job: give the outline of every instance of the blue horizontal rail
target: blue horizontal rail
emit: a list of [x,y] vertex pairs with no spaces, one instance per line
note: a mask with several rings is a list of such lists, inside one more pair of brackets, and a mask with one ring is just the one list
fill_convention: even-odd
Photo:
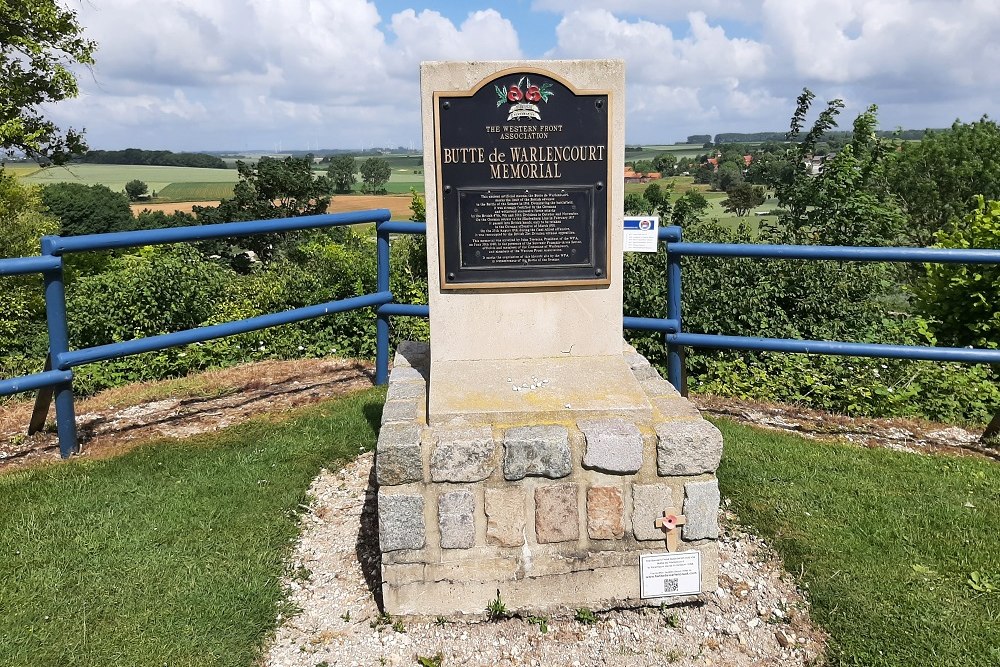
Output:
[[402,234],[425,234],[427,226],[425,222],[407,222],[390,221],[378,224],[378,230],[382,232]]
[[16,258],[8,258],[0,259],[0,276],[13,276],[47,272],[57,269],[61,266],[61,259],[57,257],[45,256],[36,256],[38,257]]
[[250,318],[246,319],[118,343],[107,344],[57,355],[53,365],[60,369],[66,369],[85,364],[195,343],[319,317],[326,315],[360,308],[385,304],[392,300],[391,292],[385,291]]
[[684,333],[672,333],[667,335],[668,343],[703,348],[832,355],[951,362],[978,363],[1000,363],[1000,350],[969,348],[937,347],[823,341],[744,337],[721,335]]
[[425,304],[409,304],[387,303],[378,307],[377,311],[379,315],[390,315],[420,317],[429,318],[429,306]]
[[673,319],[650,318],[626,316],[623,319],[623,327],[627,329],[640,330],[657,331],[667,333],[677,333],[680,329],[680,324],[677,320]]
[[75,236],[69,237],[51,236],[43,237],[43,253],[55,255],[78,252],[206,240],[231,237],[295,231],[386,221],[392,216],[388,209],[375,209],[367,211],[242,222],[223,223],[208,225]]
[[18,393],[32,391],[72,381],[72,372],[67,370],[53,370],[10,379],[0,380],[0,397],[12,395]]
[[781,245],[757,244],[730,244],[679,242],[668,244],[668,252],[684,256],[699,256],[853,261],[864,262],[917,262],[940,263],[1000,263],[1000,249],[966,249],[842,246]]
[[681,239],[681,229],[679,226],[670,225],[666,226],[658,227],[658,240],[665,241],[672,243],[679,242]]

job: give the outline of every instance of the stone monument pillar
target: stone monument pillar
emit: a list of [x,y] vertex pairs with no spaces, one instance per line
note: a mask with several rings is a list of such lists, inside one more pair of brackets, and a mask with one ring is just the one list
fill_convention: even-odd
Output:
[[500,589],[508,608],[537,610],[557,606],[620,606],[686,598],[716,588],[718,487],[714,476],[721,454],[721,435],[622,338],[622,222],[624,179],[624,64],[620,61],[424,63],[421,67],[431,346],[406,343],[396,353],[377,451],[376,469],[384,603],[389,613],[420,614],[479,613]]

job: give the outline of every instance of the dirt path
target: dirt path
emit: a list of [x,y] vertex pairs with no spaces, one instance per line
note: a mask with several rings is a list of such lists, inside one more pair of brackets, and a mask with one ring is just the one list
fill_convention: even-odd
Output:
[[[76,402],[77,422],[85,457],[103,457],[123,452],[141,441],[159,437],[183,437],[216,430],[265,414],[274,414],[372,386],[373,371],[369,363],[341,359],[310,359],[290,361],[271,361],[193,375],[182,379],[128,385]],[[693,396],[694,403],[705,412],[760,427],[789,432],[808,438],[848,441],[866,447],[883,447],[912,453],[981,456],[1000,460],[1000,451],[979,445],[980,431],[912,419],[875,419],[847,417],[799,407],[705,396]],[[50,429],[27,439],[24,434],[31,415],[32,401],[22,400],[0,405],[0,469],[59,459],[56,435]]]
[[[119,454],[144,441],[160,437],[184,437],[217,430],[267,414],[276,414],[372,386],[374,374],[370,364],[344,359],[312,359],[291,361],[271,361],[203,373],[176,380],[136,384],[110,390],[76,404],[78,432],[84,456],[98,458]],[[59,459],[56,434],[49,429],[30,438],[24,436],[30,418],[32,401],[19,401],[0,406],[0,470]],[[49,412],[49,421],[54,420],[54,409]]]
[[702,412],[773,430],[792,432],[807,438],[848,441],[865,447],[879,447],[912,453],[966,456],[981,456],[1000,460],[1000,450],[984,447],[980,442],[983,429],[970,429],[913,418],[875,418],[851,417],[795,406],[724,398],[713,396],[691,396]]
[[[387,208],[391,211],[393,220],[408,220],[411,214],[410,205],[411,199],[409,195],[351,195],[347,196],[334,196],[328,209],[329,213],[336,213],[381,208]],[[175,212],[191,213],[194,206],[217,206],[220,201],[206,201],[202,202],[148,203],[131,204],[133,215],[145,209],[153,211],[162,211],[168,214]]]

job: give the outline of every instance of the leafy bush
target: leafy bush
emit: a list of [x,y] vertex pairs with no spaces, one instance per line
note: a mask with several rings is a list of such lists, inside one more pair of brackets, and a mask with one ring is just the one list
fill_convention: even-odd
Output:
[[[81,279],[69,295],[72,342],[77,348],[237,320],[351,297],[376,291],[376,258],[372,238],[345,229],[310,233],[288,257],[272,261],[243,276],[199,257],[191,247],[144,249],[140,254],[117,258],[105,275]],[[368,358],[375,357],[375,317],[372,309],[362,309],[172,349],[89,365],[78,369],[75,386],[82,395],[130,382],[180,376],[193,371],[263,360],[336,356]],[[419,240],[406,237],[394,241],[390,285],[399,303],[426,303],[426,279],[411,271]],[[427,340],[428,322],[420,318],[392,318],[392,343],[402,339]]]
[[78,183],[54,183],[45,186],[42,190],[42,199],[49,212],[60,220],[62,235],[68,236],[123,231],[133,229],[133,218],[128,199],[125,194],[113,191],[103,185],[85,185]]
[[[41,371],[47,348],[47,335],[44,317],[43,281],[40,275],[14,276],[0,277],[0,379]],[[58,231],[58,222],[52,217],[43,213],[39,189],[19,183],[16,178],[0,169],[0,257],[17,257],[38,255],[40,236]]]
[[107,270],[99,275],[82,277],[70,289],[67,301],[71,339],[75,346],[88,347],[178,331],[198,326],[211,316],[214,301],[227,284],[228,272],[214,264],[202,261],[195,251],[186,246],[142,248],[139,252],[114,259]]
[[[685,331],[766,337],[930,345],[936,342],[927,321],[918,317],[886,317],[886,304],[894,287],[889,267],[876,264],[694,257],[683,259],[683,318]],[[996,373],[986,366],[733,351],[688,350],[686,363],[690,390],[727,396],[795,403],[848,414],[875,416],[912,415],[953,422],[984,422],[1000,402]],[[625,261],[625,313],[631,316],[665,317],[667,284],[663,254],[627,254]],[[747,227],[729,229],[708,221],[686,226],[684,240],[729,243],[756,242]],[[666,352],[662,334],[628,333],[631,342],[665,373]],[[780,231],[765,231],[764,242],[784,242]]]
[[[950,345],[974,345],[980,347],[995,347],[1000,344],[1000,265],[952,264],[926,264],[926,274],[914,284],[915,305],[924,316],[933,319],[936,335]],[[1000,201],[986,201],[979,195],[975,210],[961,222],[953,222],[950,229],[939,231],[936,235],[936,248],[1000,248]]]

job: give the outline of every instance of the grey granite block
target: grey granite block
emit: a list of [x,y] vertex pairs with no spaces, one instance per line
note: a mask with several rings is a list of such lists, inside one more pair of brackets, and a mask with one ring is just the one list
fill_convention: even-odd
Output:
[[406,341],[401,341],[398,346],[393,361],[393,367],[406,366],[421,368],[427,366],[430,352],[428,343],[424,342]]
[[504,435],[504,460],[503,465],[504,475],[507,480],[518,480],[528,476],[540,476],[554,479],[568,476],[572,470],[567,428],[559,426],[528,426],[508,429]]
[[450,549],[467,549],[474,547],[475,537],[474,510],[474,498],[472,492],[468,490],[459,490],[444,493],[439,496],[438,509],[441,548]]
[[613,418],[606,419],[582,420],[576,424],[586,438],[586,452],[582,463],[586,467],[612,473],[629,474],[637,472],[642,467],[642,437],[637,425],[624,419]]
[[417,382],[426,384],[426,375],[416,368],[408,366],[394,366],[390,373],[389,380],[390,384],[396,382]]
[[708,421],[701,419],[696,421],[682,421],[662,423],[655,426],[657,438],[657,473],[662,476],[687,475],[695,475],[715,472],[719,465],[723,449],[723,439],[719,430]]
[[424,500],[421,495],[399,494],[390,494],[380,490],[378,496],[379,539],[382,552],[423,548],[425,541]]
[[490,427],[452,427],[435,429],[436,443],[432,452],[430,468],[432,482],[474,482],[483,480],[490,476],[496,467],[495,455],[495,445]]
[[382,420],[382,424],[399,423],[413,423],[417,421],[424,407],[424,402],[417,398],[408,399],[387,400],[383,407]]
[[411,424],[387,424],[381,428],[377,442],[375,466],[377,483],[381,486],[395,485],[423,481],[423,472],[421,452],[421,428]]
[[673,495],[671,487],[666,484],[653,484],[647,485],[633,484],[632,489],[632,498],[633,502],[632,515],[632,531],[636,540],[663,540],[666,534],[654,524],[656,519],[662,517],[665,510],[673,507]]
[[682,535],[684,540],[717,539],[719,534],[718,513],[720,502],[720,493],[717,479],[691,482],[684,485],[685,497],[683,507],[683,513],[686,518],[686,522],[682,528]]
[[411,382],[400,383],[400,381],[395,383],[390,383],[387,392],[386,400],[389,401],[405,399],[417,399],[423,403],[426,403],[426,387],[423,383]]

